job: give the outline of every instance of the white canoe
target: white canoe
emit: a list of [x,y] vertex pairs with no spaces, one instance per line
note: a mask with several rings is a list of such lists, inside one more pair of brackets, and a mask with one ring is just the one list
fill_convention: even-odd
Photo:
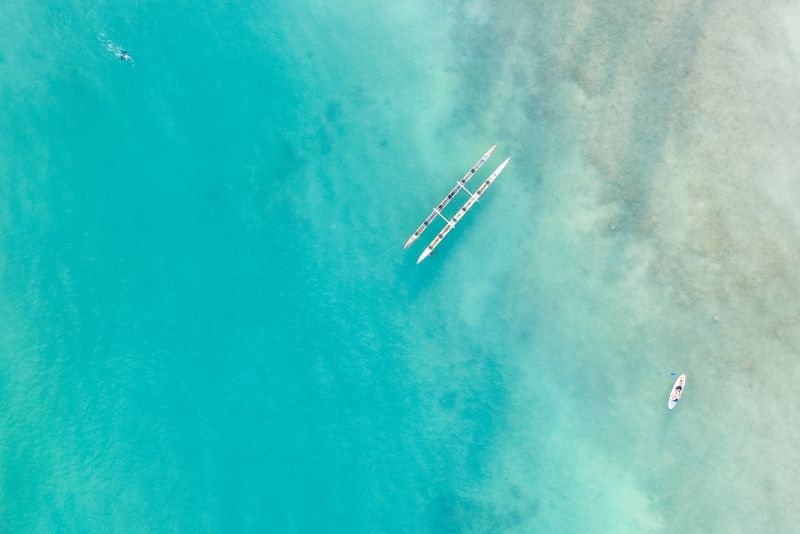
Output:
[[682,374],[678,378],[673,386],[669,396],[668,405],[668,409],[673,409],[677,404],[681,397],[686,381],[686,376]]

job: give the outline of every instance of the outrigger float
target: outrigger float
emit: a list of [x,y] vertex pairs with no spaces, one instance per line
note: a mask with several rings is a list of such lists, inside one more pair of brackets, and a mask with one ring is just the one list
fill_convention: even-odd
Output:
[[[437,216],[445,221],[445,226],[426,248],[418,258],[417,265],[432,254],[434,250],[461,219],[475,204],[504,169],[511,158],[507,158],[481,185],[473,194],[465,186],[496,149],[496,143],[470,170],[456,185],[446,197],[439,204],[407,241],[404,248],[408,248],[424,231]],[[452,218],[448,219],[442,215],[441,211],[461,189],[471,196]]]

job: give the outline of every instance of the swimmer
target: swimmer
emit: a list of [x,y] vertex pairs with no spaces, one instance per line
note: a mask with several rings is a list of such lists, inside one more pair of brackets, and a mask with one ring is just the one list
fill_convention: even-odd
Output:
[[133,60],[132,56],[124,49],[120,49],[118,53],[118,56],[121,61],[132,62]]

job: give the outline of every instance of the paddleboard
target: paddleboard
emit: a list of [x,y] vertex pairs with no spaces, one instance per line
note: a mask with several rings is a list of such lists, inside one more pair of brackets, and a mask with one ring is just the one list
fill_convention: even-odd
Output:
[[673,409],[677,404],[681,397],[686,381],[686,376],[682,374],[678,378],[673,386],[669,396],[668,405],[668,409]]

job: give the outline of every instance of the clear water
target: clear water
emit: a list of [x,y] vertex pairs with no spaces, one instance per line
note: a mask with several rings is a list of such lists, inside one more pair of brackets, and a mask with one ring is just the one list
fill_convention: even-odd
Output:
[[[623,3],[475,2],[254,2],[246,7],[204,2],[5,2],[0,7],[0,524],[6,532],[666,532],[791,531],[798,521],[796,384],[800,346],[797,158],[797,42],[790,38],[800,17],[794,8],[684,2],[669,8]],[[501,143],[481,177],[511,154],[512,164],[430,260],[414,265],[428,234],[406,253],[401,246],[431,207],[486,149]],[[666,412],[672,370],[688,373],[682,405]],[[119,46],[135,57],[130,65],[114,57]]]

